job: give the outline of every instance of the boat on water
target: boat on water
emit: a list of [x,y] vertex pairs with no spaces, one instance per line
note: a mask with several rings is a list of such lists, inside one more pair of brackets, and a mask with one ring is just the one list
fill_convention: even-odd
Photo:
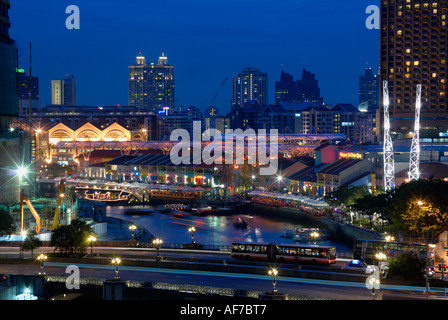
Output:
[[124,211],[125,216],[126,215],[148,215],[154,212],[154,210],[150,208],[129,208]]
[[282,237],[286,238],[291,239],[294,237],[294,231],[290,229],[287,229],[283,230],[283,232]]
[[215,210],[210,206],[206,206],[204,207],[190,208],[189,211],[193,214],[205,214],[213,212]]
[[294,230],[293,237],[294,241],[302,242],[313,241],[317,241],[326,240],[330,237],[330,233],[326,230],[317,228],[295,228]]
[[187,205],[183,204],[164,204],[166,205],[161,205],[157,206],[157,211],[164,213],[168,213],[174,210],[185,210],[187,209]]
[[234,227],[243,229],[247,228],[248,224],[247,223],[244,219],[240,218],[238,218],[238,219],[234,221],[233,226],[234,224]]
[[179,210],[173,210],[169,212],[169,215],[174,218],[184,218],[186,214],[186,212]]

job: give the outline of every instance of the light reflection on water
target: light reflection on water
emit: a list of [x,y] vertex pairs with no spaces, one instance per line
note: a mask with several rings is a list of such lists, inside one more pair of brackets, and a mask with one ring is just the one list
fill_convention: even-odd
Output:
[[[197,229],[194,238],[197,243],[212,245],[229,245],[234,241],[257,242],[292,243],[297,243],[292,239],[282,237],[283,231],[287,229],[292,230],[300,225],[283,218],[278,219],[258,216],[243,212],[241,214],[223,215],[214,216],[210,215],[203,216],[186,213],[183,217],[175,217],[167,213],[162,213],[155,211],[147,215],[124,215],[124,211],[130,207],[107,207],[106,213],[108,217],[116,218],[131,222],[139,225],[156,237],[160,238],[166,243],[187,243],[191,241],[191,235],[188,231],[189,226],[193,226]],[[338,250],[347,252],[352,250],[344,244],[336,243],[328,241],[319,241],[319,244],[326,245],[336,245]],[[234,227],[234,221],[240,218],[244,219],[248,225],[246,229],[238,228]],[[143,206],[134,206],[134,208],[145,207]]]

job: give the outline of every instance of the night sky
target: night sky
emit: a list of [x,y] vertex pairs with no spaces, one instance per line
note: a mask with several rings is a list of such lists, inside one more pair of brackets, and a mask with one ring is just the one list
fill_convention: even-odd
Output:
[[[215,102],[222,112],[229,112],[231,97],[231,79],[247,66],[254,66],[269,74],[269,102],[274,103],[274,85],[279,79],[282,68],[293,75],[295,80],[299,79],[303,68],[315,73],[320,85],[322,95],[327,104],[350,103],[358,105],[358,79],[367,65],[377,71],[379,64],[379,30],[369,30],[365,27],[366,9],[369,5],[379,5],[379,0],[351,0],[345,1],[323,0],[166,0],[162,1],[144,0],[43,0],[13,0],[10,5],[11,37],[19,43],[19,64],[28,74],[30,41],[33,48],[33,75],[40,77],[40,92],[43,105],[51,103],[51,79],[61,79],[67,74],[73,74],[77,82],[77,104],[90,106],[127,105],[127,83],[129,75],[128,66],[134,64],[136,55],[140,52],[145,56],[147,61],[156,63],[163,51],[169,59],[169,63],[175,66],[176,94],[176,105],[206,107],[218,90],[225,77],[229,78]],[[68,5],[77,5],[80,10],[80,30],[68,30],[64,24],[69,15],[64,12]]]

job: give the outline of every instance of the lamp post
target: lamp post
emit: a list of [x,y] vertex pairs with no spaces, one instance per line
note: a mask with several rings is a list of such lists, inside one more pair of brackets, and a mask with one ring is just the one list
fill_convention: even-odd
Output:
[[45,275],[44,267],[45,263],[46,259],[47,261],[47,256],[44,254],[40,254],[37,258],[37,259],[40,263],[40,270],[39,275]]
[[283,177],[279,175],[278,177],[277,175],[278,187],[278,192],[280,192],[280,183],[282,182],[283,178]]
[[121,259],[117,257],[118,258],[113,258],[112,260],[112,264],[116,266],[115,271],[116,274],[114,279],[117,280],[119,280],[120,279],[119,274],[119,266],[121,263]]
[[196,231],[195,227],[193,226],[189,228],[188,231],[189,232],[191,233],[191,244],[192,244],[196,243],[194,241],[194,235]]
[[97,240],[96,237],[95,237],[91,235],[88,239],[89,243],[90,241],[91,250],[90,254],[94,253],[93,252],[93,243]]
[[273,286],[272,294],[275,294],[279,291],[276,289],[276,285],[277,283],[276,278],[278,274],[278,270],[274,268],[273,268],[269,270],[268,273],[273,278],[272,282]]
[[135,230],[138,228],[133,224],[129,226],[129,230],[131,230],[132,238],[133,241],[135,237]]
[[318,238],[319,238],[320,234],[317,232],[315,231],[311,233],[310,236],[311,236],[313,240],[313,244],[315,245]]
[[154,242],[152,242],[156,249],[156,260],[160,260],[161,258],[159,254],[159,250],[163,242],[161,239],[157,238],[152,241]]

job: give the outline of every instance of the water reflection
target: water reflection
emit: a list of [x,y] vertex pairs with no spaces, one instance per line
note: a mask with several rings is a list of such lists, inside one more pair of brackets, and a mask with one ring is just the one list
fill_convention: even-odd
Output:
[[[292,239],[282,237],[283,231],[287,229],[291,230],[300,226],[296,223],[291,222],[285,219],[279,219],[257,216],[247,213],[228,215],[221,215],[215,216],[211,215],[203,216],[186,213],[182,216],[166,213],[162,213],[155,211],[147,215],[124,215],[124,211],[130,207],[107,207],[107,216],[124,220],[137,224],[144,228],[156,237],[163,239],[164,243],[187,243],[191,241],[191,235],[187,229],[192,226],[196,227],[195,242],[210,245],[229,245],[234,241],[259,242],[292,243],[296,242]],[[342,251],[351,251],[346,245],[321,240],[318,244],[335,245]],[[239,228],[235,227],[234,222],[239,218],[244,219],[247,223],[247,228]]]

